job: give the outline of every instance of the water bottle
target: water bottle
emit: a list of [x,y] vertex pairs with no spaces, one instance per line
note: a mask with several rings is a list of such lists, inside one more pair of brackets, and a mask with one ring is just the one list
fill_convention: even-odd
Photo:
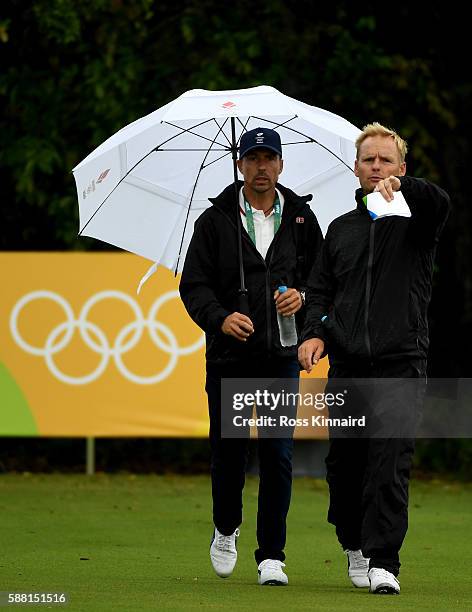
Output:
[[[281,313],[277,312],[277,316],[279,331],[281,346],[286,347],[293,346],[297,344],[297,333],[296,328],[295,315],[293,314],[287,317],[282,315]],[[279,293],[283,293],[287,291],[287,286],[282,285],[278,287]]]

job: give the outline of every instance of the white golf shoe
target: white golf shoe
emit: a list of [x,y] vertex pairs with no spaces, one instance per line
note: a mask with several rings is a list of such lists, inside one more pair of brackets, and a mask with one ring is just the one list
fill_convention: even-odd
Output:
[[213,537],[210,548],[210,556],[212,565],[217,575],[223,578],[230,576],[235,566],[237,559],[237,555],[236,540],[239,536],[241,530],[237,529],[230,535],[226,536],[219,532],[215,526]]
[[368,573],[368,575],[370,582],[370,592],[374,594],[400,594],[400,585],[396,577],[390,572],[382,568],[371,568]]
[[285,564],[278,560],[270,559],[266,559],[260,563],[258,567],[258,583],[262,585],[283,586],[288,584],[288,578],[282,568],[284,568]]
[[348,562],[348,575],[351,580],[353,585],[358,588],[369,587],[370,583],[368,576],[369,566],[369,559],[364,557],[361,550],[352,550],[346,549],[345,552],[347,554]]

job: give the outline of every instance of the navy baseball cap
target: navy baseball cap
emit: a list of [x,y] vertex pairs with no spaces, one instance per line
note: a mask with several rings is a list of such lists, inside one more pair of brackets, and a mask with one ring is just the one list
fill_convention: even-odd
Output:
[[239,154],[240,159],[246,155],[250,151],[257,148],[265,148],[273,151],[282,157],[282,148],[280,136],[277,132],[271,129],[261,127],[245,132],[242,136],[240,141]]

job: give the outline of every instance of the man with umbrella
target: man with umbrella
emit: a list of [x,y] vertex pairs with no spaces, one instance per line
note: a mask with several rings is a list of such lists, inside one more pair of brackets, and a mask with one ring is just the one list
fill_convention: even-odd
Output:
[[[351,390],[358,391],[358,380],[368,383],[369,393],[363,395],[364,409],[374,407],[378,427],[380,414],[389,416],[380,424],[383,435],[378,437],[373,429],[361,439],[330,437],[330,449],[326,460],[330,497],[328,520],[336,526],[336,534],[348,557],[349,576],[356,587],[369,587],[372,593],[399,594],[399,552],[408,527],[408,492],[409,474],[414,447],[414,427],[395,429],[390,426],[415,421],[415,415],[419,413],[424,386],[428,340],[427,308],[431,297],[433,268],[436,247],[450,209],[449,196],[441,189],[427,180],[406,176],[406,143],[393,131],[376,122],[365,127],[356,142],[357,154],[355,169],[361,188],[356,191],[357,208],[337,218],[329,226],[319,262],[313,271],[308,292],[306,321],[299,353],[301,366],[309,372],[326,349],[330,360],[329,378],[334,385],[337,379],[353,378]],[[378,191],[389,204],[400,189],[410,210],[401,217],[383,202],[386,214],[376,216],[366,205],[365,196]],[[391,395],[379,394],[379,387]],[[398,381],[392,385],[387,380],[392,378]],[[386,403],[394,409],[386,411]]]
[[[283,338],[281,320],[301,322],[304,308],[304,292],[307,276],[321,248],[322,236],[318,223],[308,204],[311,196],[300,197],[277,182],[283,167],[281,139],[277,131],[265,128],[256,128],[243,134],[240,141],[238,166],[245,183],[230,184],[197,220],[184,265],[180,286],[182,300],[191,317],[206,332],[206,388],[209,406],[212,488],[214,531],[210,551],[212,565],[219,576],[226,577],[232,573],[237,559],[236,541],[242,519],[242,498],[249,439],[224,438],[221,434],[221,381],[225,378],[287,378],[298,380],[297,336],[288,342]],[[266,437],[258,440],[260,475],[257,522],[258,547],[255,552],[259,584],[285,585],[289,581],[283,570],[285,557],[286,521],[291,495],[293,438]],[[238,252],[244,269],[247,311],[241,298]],[[238,223],[240,227],[240,241],[238,245]]]

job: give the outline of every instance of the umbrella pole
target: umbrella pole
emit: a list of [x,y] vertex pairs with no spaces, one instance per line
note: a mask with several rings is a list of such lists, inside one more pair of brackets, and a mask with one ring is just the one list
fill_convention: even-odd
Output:
[[232,150],[233,165],[235,198],[236,208],[237,241],[238,245],[238,256],[240,283],[239,294],[239,312],[249,317],[248,292],[245,283],[245,276],[243,263],[242,246],[242,232],[241,228],[242,224],[240,216],[239,207],[238,179],[237,170],[237,147],[235,131],[235,121],[234,117],[231,117]]

